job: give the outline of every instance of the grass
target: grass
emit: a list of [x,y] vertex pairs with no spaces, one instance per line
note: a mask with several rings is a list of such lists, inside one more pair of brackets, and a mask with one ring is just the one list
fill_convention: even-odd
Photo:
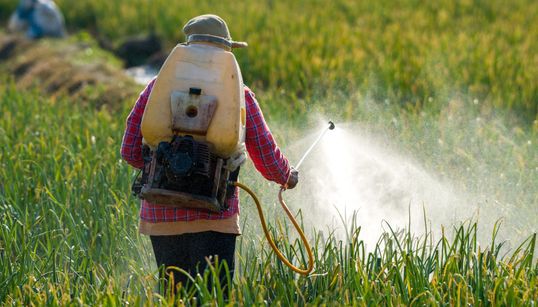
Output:
[[[394,141],[394,146],[413,156],[434,173],[458,182],[460,190],[487,194],[491,206],[512,221],[504,226],[519,239],[510,249],[498,237],[502,231],[500,223],[493,225],[468,220],[452,227],[437,225],[426,228],[422,234],[385,226],[386,231],[375,246],[366,246],[361,235],[361,226],[352,221],[347,224],[344,240],[307,224],[316,259],[316,272],[305,279],[292,273],[275,258],[258,230],[252,201],[242,198],[243,233],[238,242],[236,277],[228,295],[232,305],[313,305],[338,303],[342,305],[537,305],[536,223],[538,196],[538,122],[537,3],[530,1],[445,1],[422,3],[410,0],[376,3],[349,1],[267,1],[230,3],[214,1],[76,1],[58,0],[71,32],[82,29],[118,43],[125,36],[154,30],[164,38],[169,48],[182,39],[179,27],[197,13],[215,12],[228,20],[234,39],[249,41],[249,49],[235,51],[246,81],[256,91],[268,121],[285,151],[302,133],[316,121],[311,113],[328,114],[337,122],[360,122],[364,131]],[[137,233],[138,202],[128,194],[134,171],[120,160],[119,149],[124,121],[132,101],[122,102],[117,111],[101,110],[62,95],[47,99],[38,91],[21,91],[2,72],[0,86],[0,244],[0,301],[7,305],[140,305],[185,303],[223,305],[224,289],[203,287],[217,275],[217,268],[195,278],[196,289],[183,289],[177,297],[162,297],[157,292],[156,270],[148,239]],[[286,255],[296,263],[305,262],[306,257],[285,224],[272,223],[273,233]],[[273,189],[262,181],[249,163],[241,177],[260,194],[265,203],[274,200]],[[0,18],[6,18],[16,1],[0,0]],[[484,228],[491,233],[491,241],[483,243]],[[85,33],[72,39],[86,41]]]
[[[124,122],[104,110],[98,111],[90,107],[74,105],[66,99],[49,100],[31,92],[21,93],[9,82],[3,82],[0,99],[2,107],[0,137],[3,144],[0,154],[2,165],[0,172],[0,201],[2,225],[0,236],[0,299],[7,304],[37,305],[76,304],[173,304],[177,300],[194,302],[195,292],[186,289],[177,297],[160,297],[156,291],[155,269],[147,238],[137,234],[137,203],[128,193],[133,172],[119,157],[118,149]],[[495,240],[500,225],[495,226],[489,246],[482,246],[477,243],[477,223],[468,222],[447,231],[447,235],[435,239],[428,228],[422,236],[388,228],[375,247],[367,249],[360,237],[361,227],[352,222],[347,227],[348,239],[343,241],[330,234],[315,231],[311,239],[315,250],[316,272],[308,278],[299,277],[282,265],[263,242],[260,232],[245,231],[239,242],[237,275],[229,296],[232,304],[317,304],[338,302],[342,304],[489,304],[532,305],[538,300],[538,268],[535,259],[536,234],[532,235],[516,249],[502,251],[503,243]],[[287,246],[287,226],[277,224],[275,235],[286,255],[295,261],[304,263],[306,259],[297,242]],[[222,301],[222,290],[217,287],[196,296],[204,303]],[[201,290],[217,272],[206,272],[196,279]],[[253,214],[252,201],[243,198],[245,221]],[[255,189],[263,190],[263,183],[257,183]],[[249,165],[247,173],[254,172]]]
[[[532,124],[538,113],[538,64],[535,56],[538,52],[538,5],[535,1],[519,0],[508,3],[500,1],[438,1],[434,3],[411,0],[376,3],[341,0],[329,2],[321,1],[246,1],[232,5],[221,1],[175,1],[153,0],[79,1],[57,0],[65,15],[67,25],[72,29],[88,29],[118,44],[126,35],[138,35],[153,30],[163,38],[169,48],[184,40],[180,29],[188,19],[199,14],[211,12],[223,16],[228,22],[234,39],[249,41],[249,48],[236,51],[247,84],[279,94],[272,103],[277,108],[294,110],[287,117],[297,118],[300,113],[315,97],[338,90],[369,92],[379,101],[387,100],[394,104],[420,106],[431,97],[438,101],[446,98],[446,92],[462,92],[493,107],[514,111],[524,122]],[[15,5],[15,0],[0,0],[0,8],[6,18]]]
[[13,76],[20,90],[26,90],[38,86],[47,97],[68,96],[79,104],[90,104],[96,107],[106,107],[114,111],[121,109],[121,104],[125,99],[130,99],[138,93],[143,88],[121,71],[122,63],[110,53],[99,48],[98,44],[85,31],[64,40],[48,39],[33,42],[18,36],[7,34],[0,30],[0,69]]

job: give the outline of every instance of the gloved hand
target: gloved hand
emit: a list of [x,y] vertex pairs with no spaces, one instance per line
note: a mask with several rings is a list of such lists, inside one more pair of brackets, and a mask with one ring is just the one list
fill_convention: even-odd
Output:
[[299,172],[295,169],[292,166],[291,168],[290,175],[286,184],[286,188],[289,189],[293,189],[297,184],[299,180]]

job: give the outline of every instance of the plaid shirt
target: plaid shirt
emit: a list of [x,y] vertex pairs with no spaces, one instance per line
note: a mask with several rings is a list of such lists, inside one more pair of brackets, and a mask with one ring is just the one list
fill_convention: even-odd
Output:
[[[267,179],[282,185],[286,184],[290,171],[290,166],[288,161],[281,152],[274,139],[265,121],[262,113],[254,94],[249,88],[245,87],[245,98],[247,118],[245,143],[248,154],[257,170]],[[203,210],[177,208],[155,204],[142,200],[140,216],[143,221],[154,223],[162,222],[191,221],[201,219],[207,219],[211,220],[228,218],[239,212],[239,206],[238,189],[236,188],[233,196],[228,199],[229,210],[221,213],[216,213]],[[144,165],[142,157],[142,136],[140,127],[143,114],[155,81],[155,78],[146,87],[140,95],[128,117],[121,147],[121,154],[124,160],[135,168],[142,169]]]

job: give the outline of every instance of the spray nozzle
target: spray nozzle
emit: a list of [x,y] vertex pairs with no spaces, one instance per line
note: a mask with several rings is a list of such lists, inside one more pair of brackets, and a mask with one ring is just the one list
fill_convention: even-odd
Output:
[[335,128],[335,124],[331,121],[327,122],[329,123],[329,130],[333,130]]

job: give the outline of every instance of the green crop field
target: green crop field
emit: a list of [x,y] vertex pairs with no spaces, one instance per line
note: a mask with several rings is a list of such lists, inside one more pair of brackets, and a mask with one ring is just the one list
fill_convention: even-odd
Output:
[[[207,287],[222,268],[215,268],[193,278],[195,288],[181,289],[176,296],[161,296],[150,240],[137,232],[139,202],[129,193],[135,171],[121,160],[119,150],[126,117],[136,96],[102,105],[102,86],[89,87],[85,100],[65,93],[47,97],[37,81],[33,87],[23,87],[9,69],[14,62],[0,61],[0,283],[0,302],[4,305],[277,305],[436,305],[535,306],[538,301],[538,270],[536,241],[538,209],[538,2],[534,1],[306,1],[225,1],[101,0],[57,1],[72,37],[65,45],[46,40],[40,48],[64,48],[71,43],[97,50],[96,36],[117,45],[127,36],[155,32],[162,37],[168,50],[183,39],[180,27],[193,16],[210,12],[227,19],[233,38],[250,43],[247,49],[234,51],[246,82],[256,93],[267,120],[284,152],[295,162],[303,152],[304,136],[318,132],[319,118],[331,118],[351,135],[366,134],[411,161],[440,182],[450,182],[456,194],[468,195],[468,212],[480,206],[481,214],[475,219],[462,219],[450,223],[435,216],[439,212],[466,211],[449,196],[429,199],[433,204],[425,204],[423,228],[394,224],[388,214],[375,243],[366,240],[370,225],[364,224],[361,209],[341,218],[343,231],[334,231],[313,221],[312,199],[304,197],[311,163],[304,168],[298,190],[289,192],[290,204],[304,226],[315,253],[315,271],[305,278],[292,272],[278,260],[262,236],[252,200],[242,192],[241,222],[243,234],[238,240],[233,288]],[[276,243],[295,264],[305,264],[307,256],[279,208],[275,208],[277,185],[268,185],[248,162],[240,178],[261,196]],[[93,57],[81,59],[79,50],[66,54],[76,62],[113,61],[106,51],[93,52]],[[0,0],[1,27],[17,4],[15,0]],[[138,84],[129,94],[143,89]]]

